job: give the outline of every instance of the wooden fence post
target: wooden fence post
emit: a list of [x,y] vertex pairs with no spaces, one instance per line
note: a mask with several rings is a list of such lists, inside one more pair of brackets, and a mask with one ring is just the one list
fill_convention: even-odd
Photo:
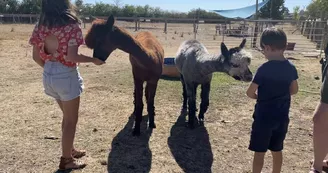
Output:
[[194,35],[194,39],[198,38],[197,37],[197,32],[196,25],[196,21],[195,19],[193,25]]
[[252,45],[253,43],[252,48],[256,48],[257,39],[258,35],[258,21],[255,22],[255,26],[253,40]]
[[327,41],[327,30],[328,26],[327,28],[328,23],[322,23],[324,24],[323,29],[323,35],[321,40],[320,49],[320,54],[319,58],[321,58],[322,54],[322,50],[326,48],[324,47]]
[[310,32],[308,36],[308,40],[309,38],[312,42],[312,37],[313,33],[312,35],[313,31],[313,28],[315,24],[316,19],[315,21],[315,19],[311,21],[311,25]]
[[167,20],[165,20],[164,29],[164,33],[167,34]]

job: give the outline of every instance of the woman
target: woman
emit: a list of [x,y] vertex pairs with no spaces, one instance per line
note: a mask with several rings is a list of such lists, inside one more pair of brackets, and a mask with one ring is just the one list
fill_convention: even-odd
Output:
[[[319,104],[314,112],[313,123],[314,123],[313,128],[313,137],[314,155],[314,159],[312,167],[310,171],[310,173],[321,173],[324,167],[328,168],[328,161],[324,158],[327,157],[328,149],[328,87],[327,70],[327,66],[323,72],[323,81],[321,89],[321,99]],[[328,43],[325,50],[325,57],[328,58]],[[321,62],[324,63],[324,61]]]
[[79,73],[77,65],[82,62],[91,62],[97,65],[104,64],[101,60],[83,55],[78,54],[78,48],[84,42],[83,40],[82,31],[79,25],[79,20],[73,12],[73,8],[69,0],[42,0],[42,8],[39,21],[35,27],[29,42],[33,47],[33,60],[44,69],[43,72],[43,83],[45,93],[55,99],[63,113],[62,128],[62,154],[59,165],[59,170],[72,169],[77,169],[85,167],[86,163],[77,162],[76,158],[82,157],[86,154],[85,151],[75,149],[73,145],[78,117],[80,101],[80,95],[82,92],[84,87],[82,78]]

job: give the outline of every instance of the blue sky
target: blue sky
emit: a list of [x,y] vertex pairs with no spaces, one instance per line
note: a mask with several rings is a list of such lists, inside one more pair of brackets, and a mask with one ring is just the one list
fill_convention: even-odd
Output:
[[[255,4],[257,0],[122,0],[120,1],[124,4],[141,5],[147,5],[147,4],[154,7],[159,7],[165,10],[171,10],[185,12],[189,11],[190,9],[197,8],[201,8],[206,10],[210,10],[229,9],[239,8]],[[285,5],[291,12],[293,8],[293,7],[298,5],[302,8],[307,6],[311,1],[312,0],[285,0]],[[91,3],[100,2],[109,3],[113,3],[113,0],[84,0],[85,3]],[[260,3],[263,0],[259,0]]]

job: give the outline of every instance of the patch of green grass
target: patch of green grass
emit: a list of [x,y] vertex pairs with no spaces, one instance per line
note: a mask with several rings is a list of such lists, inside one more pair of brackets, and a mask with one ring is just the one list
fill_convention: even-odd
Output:
[[225,86],[237,83],[237,81],[230,76],[226,74],[222,73],[213,73],[213,77],[211,85],[214,87]]

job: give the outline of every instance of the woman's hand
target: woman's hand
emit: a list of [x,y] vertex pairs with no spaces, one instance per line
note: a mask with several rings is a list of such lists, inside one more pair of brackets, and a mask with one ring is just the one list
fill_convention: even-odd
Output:
[[93,63],[96,65],[100,65],[105,64],[105,62],[97,58],[93,58]]

